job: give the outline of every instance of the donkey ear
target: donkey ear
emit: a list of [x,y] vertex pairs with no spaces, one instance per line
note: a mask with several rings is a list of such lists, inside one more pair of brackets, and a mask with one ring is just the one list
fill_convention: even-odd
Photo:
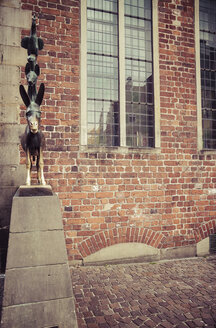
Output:
[[19,90],[20,88],[20,94],[24,103],[26,106],[27,108],[30,104],[30,101],[28,96],[23,85],[20,85]]
[[25,74],[27,75],[30,71],[31,70],[30,63],[27,63],[25,67]]
[[36,64],[35,67],[35,72],[37,75],[38,77],[40,74],[40,69],[38,64]]
[[42,102],[44,94],[45,87],[43,82],[42,84],[41,82],[40,86],[35,102],[37,104],[40,106]]

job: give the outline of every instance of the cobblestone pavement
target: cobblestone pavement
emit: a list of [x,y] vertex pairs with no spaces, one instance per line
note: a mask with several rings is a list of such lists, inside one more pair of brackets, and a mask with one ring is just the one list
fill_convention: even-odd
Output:
[[216,256],[212,256],[207,258],[196,258],[153,263],[114,265],[82,267],[77,267],[72,269],[72,278],[77,314],[79,328],[88,327],[88,328],[131,327],[148,327],[171,328],[176,327],[181,328],[188,327],[192,328],[203,327],[211,328],[216,327]]

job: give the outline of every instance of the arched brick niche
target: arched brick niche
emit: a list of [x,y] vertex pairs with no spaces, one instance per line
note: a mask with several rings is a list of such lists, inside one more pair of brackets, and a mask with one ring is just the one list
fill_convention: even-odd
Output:
[[[127,251],[124,244],[130,243],[133,244],[144,244],[148,247],[148,251],[151,248],[158,249],[162,248],[163,241],[167,238],[160,232],[157,232],[150,229],[144,228],[139,228],[131,227],[129,228],[120,228],[112,229],[108,231],[102,231],[81,242],[78,247],[80,253],[83,258],[85,258],[108,247],[119,244],[121,244],[124,249],[123,253]],[[141,256],[141,247],[137,246],[134,246],[134,251],[136,255],[138,248],[140,249],[138,256]],[[133,251],[129,245],[128,250],[132,256]]]
[[[174,243],[173,240],[179,240],[180,236],[172,236],[166,233],[161,232],[146,228],[131,227],[117,228],[105,231],[102,231],[94,235],[83,241],[78,245],[78,249],[82,258],[83,258],[83,264],[108,262],[135,261],[150,261],[155,260],[177,258],[194,256],[202,254],[202,246],[200,242],[216,232],[216,219],[203,224],[193,231],[194,240],[191,239],[189,243],[178,244],[178,242]],[[170,247],[167,248],[168,243],[170,243]],[[170,242],[172,238],[172,244]]]
[[199,228],[195,229],[194,232],[195,239],[196,243],[197,243],[208,237],[209,237],[209,235],[216,233],[216,219],[204,223],[199,226]]

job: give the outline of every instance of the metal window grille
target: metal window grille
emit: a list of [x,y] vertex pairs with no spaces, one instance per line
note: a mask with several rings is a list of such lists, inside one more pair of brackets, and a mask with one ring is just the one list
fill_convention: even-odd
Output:
[[119,77],[118,68],[118,11],[117,0],[107,1],[89,0],[87,3],[87,100],[88,122],[88,145],[93,146],[119,146],[119,102],[118,81]]
[[126,102],[126,142],[127,146],[136,147],[154,147],[154,113],[153,76],[152,53],[152,16],[151,1],[138,1],[125,0],[125,50]]
[[[152,15],[151,0],[124,0],[124,8],[118,8],[118,0],[87,0],[87,126],[88,146],[120,146],[120,102],[125,102],[126,141],[126,145],[130,147],[154,147],[154,110],[152,44]],[[121,58],[119,56],[119,39],[118,12],[123,9],[124,11],[124,20],[125,38],[124,42],[125,54],[124,63],[125,61],[125,100],[120,99],[119,82],[120,74],[119,70]]]

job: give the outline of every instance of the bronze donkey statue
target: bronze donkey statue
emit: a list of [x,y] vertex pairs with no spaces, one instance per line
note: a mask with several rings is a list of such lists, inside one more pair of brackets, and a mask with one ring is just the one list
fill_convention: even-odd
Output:
[[27,108],[26,112],[27,124],[28,122],[24,135],[22,136],[21,143],[22,147],[26,153],[26,164],[27,172],[26,185],[30,185],[31,183],[32,156],[37,158],[36,166],[37,168],[37,176],[39,184],[45,185],[46,183],[44,177],[43,169],[44,165],[42,151],[45,145],[45,139],[43,134],[40,130],[40,119],[41,115],[40,106],[42,102],[44,93],[44,84],[42,83],[40,87],[35,101],[31,101],[23,86],[20,84],[20,93],[24,103]]
[[46,185],[43,170],[44,164],[42,151],[45,145],[45,139],[43,134],[40,130],[40,121],[41,115],[40,106],[42,102],[45,88],[43,83],[41,83],[38,93],[36,88],[37,78],[40,74],[40,70],[38,65],[36,62],[39,49],[40,51],[43,47],[43,40],[36,37],[36,17],[34,16],[32,20],[32,24],[30,37],[26,37],[22,39],[21,44],[23,48],[27,49],[28,55],[28,62],[25,68],[25,73],[27,78],[28,86],[28,94],[23,85],[20,85],[20,94],[25,105],[27,109],[26,112],[27,125],[25,131],[25,132],[21,138],[21,144],[23,149],[26,153],[26,164],[27,172],[26,185],[31,185],[31,180],[32,158],[35,159],[37,157],[36,165],[37,169],[37,178],[39,184]]

